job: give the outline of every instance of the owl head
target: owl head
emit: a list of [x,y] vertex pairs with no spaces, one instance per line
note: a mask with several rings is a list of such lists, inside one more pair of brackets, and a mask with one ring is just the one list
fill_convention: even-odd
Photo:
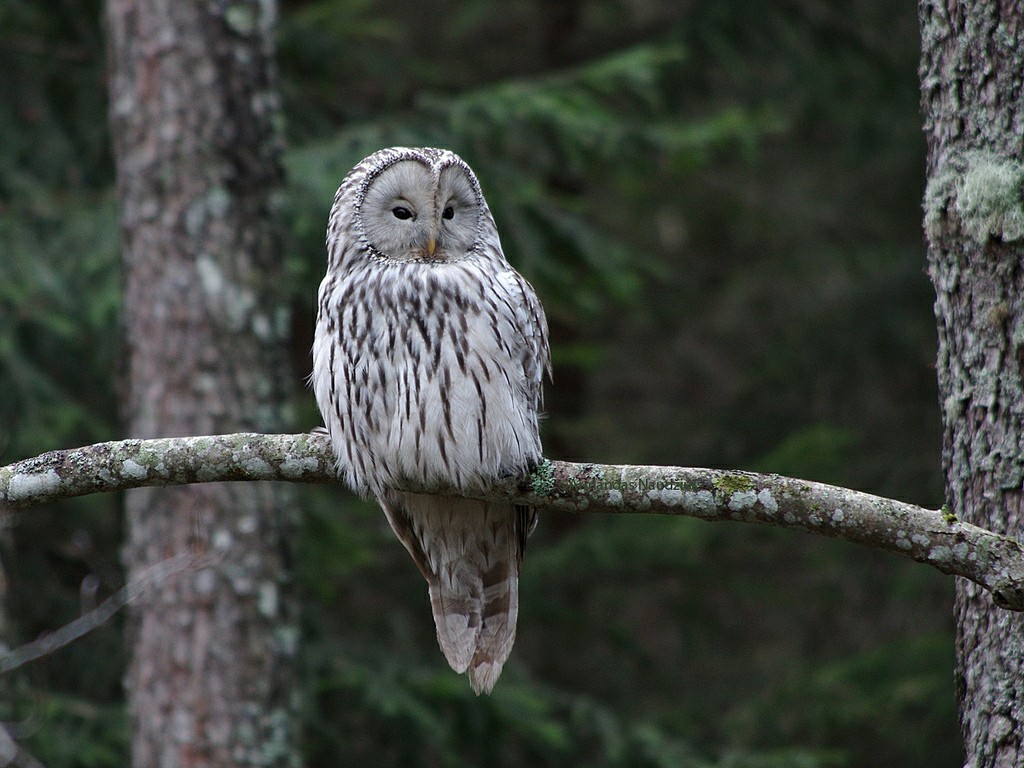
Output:
[[[375,257],[404,262],[447,262],[459,260],[475,251],[486,231],[493,231],[493,225],[477,179],[467,164],[454,153],[443,149],[395,147],[378,151],[361,161],[348,175],[338,191],[328,233],[328,244],[331,251],[358,249]],[[345,261],[345,254],[337,253],[340,260]]]

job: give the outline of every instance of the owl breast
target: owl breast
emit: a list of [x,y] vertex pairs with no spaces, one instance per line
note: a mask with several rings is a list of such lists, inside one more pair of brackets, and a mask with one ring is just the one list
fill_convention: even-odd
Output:
[[529,346],[519,329],[515,306],[499,275],[487,272],[491,265],[472,257],[449,263],[392,262],[374,259],[326,277],[321,285],[312,382],[335,449],[351,487],[367,495],[409,482],[472,488],[505,474],[520,472],[541,457]]

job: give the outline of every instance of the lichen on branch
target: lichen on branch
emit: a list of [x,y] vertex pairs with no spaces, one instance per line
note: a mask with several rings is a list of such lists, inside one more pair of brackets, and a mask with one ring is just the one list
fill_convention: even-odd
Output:
[[[960,521],[949,507],[934,510],[849,489],[776,475],[727,470],[655,466],[603,465],[545,460],[526,477],[505,478],[484,489],[407,486],[404,491],[449,493],[578,513],[598,512],[683,515],[710,521],[730,520],[798,529],[892,552],[932,566],[945,573],[968,578],[990,591],[997,606],[1024,611],[1024,549],[1016,540]],[[328,436],[316,432],[296,435],[237,434],[107,442],[74,449],[54,451],[0,468],[0,510],[7,513],[63,498],[142,487],[229,481],[280,481],[310,483],[341,483]]]

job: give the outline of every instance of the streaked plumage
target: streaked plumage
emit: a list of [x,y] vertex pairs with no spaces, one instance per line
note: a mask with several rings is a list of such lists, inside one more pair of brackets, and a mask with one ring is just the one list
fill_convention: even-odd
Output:
[[526,539],[537,519],[534,509],[464,499],[413,494],[393,490],[404,481],[448,484],[461,489],[481,488],[497,477],[522,473],[542,459],[538,426],[542,374],[550,369],[546,319],[533,289],[505,260],[494,222],[473,172],[459,157],[445,150],[393,148],[373,153],[350,172],[337,191],[327,233],[328,270],[320,287],[311,376],[316,398],[346,480],[357,493],[377,498],[394,530],[426,578],[440,645],[453,670],[467,671],[474,691],[491,691],[515,638],[518,599],[518,572]]

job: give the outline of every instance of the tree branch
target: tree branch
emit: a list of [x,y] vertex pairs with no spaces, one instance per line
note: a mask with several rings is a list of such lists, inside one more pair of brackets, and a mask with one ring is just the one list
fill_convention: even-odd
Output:
[[[694,468],[604,465],[546,461],[525,478],[507,478],[484,490],[462,491],[461,495],[566,511],[686,515],[706,520],[736,520],[799,529],[880,549],[925,563],[943,572],[972,580],[991,592],[997,606],[1024,612],[1024,549],[1016,540],[960,521],[948,509],[933,510],[848,489],[769,474]],[[63,498],[148,486],[161,486],[220,481],[282,481],[312,483],[341,482],[327,435],[316,432],[296,435],[235,434],[215,436],[116,441],[48,453],[0,468],[0,510],[11,511]],[[454,492],[451,488],[408,487],[402,489],[420,492]]]

